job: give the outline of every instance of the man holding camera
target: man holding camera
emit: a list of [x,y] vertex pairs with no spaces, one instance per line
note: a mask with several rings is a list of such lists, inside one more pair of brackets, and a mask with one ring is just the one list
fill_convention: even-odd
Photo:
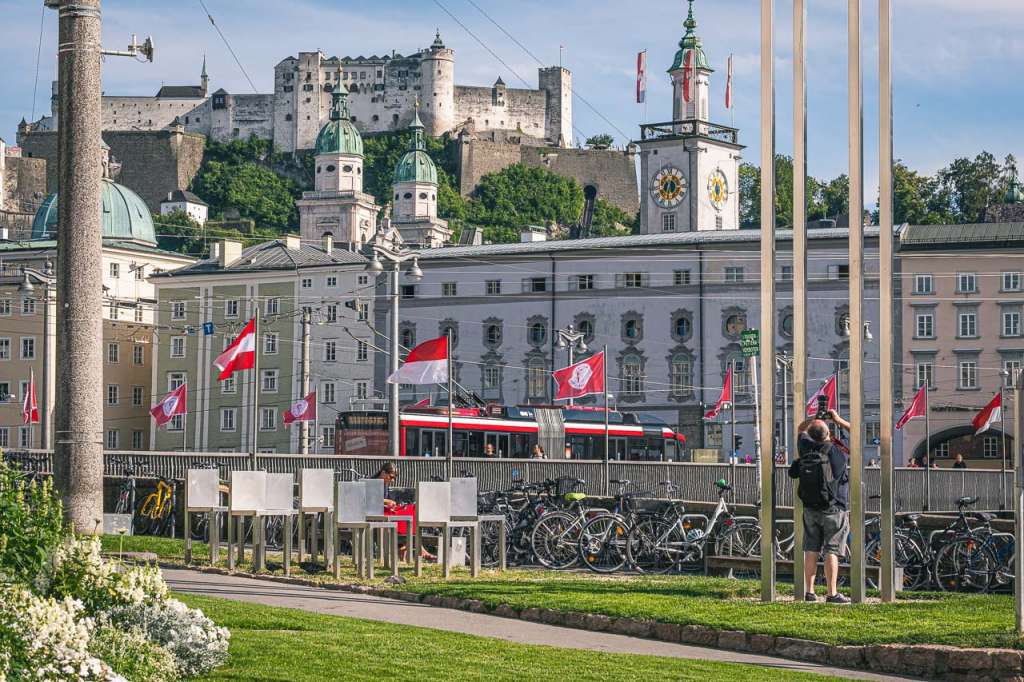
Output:
[[849,468],[845,449],[833,441],[827,420],[848,431],[851,426],[834,411],[821,406],[815,418],[807,420],[799,426],[798,457],[790,466],[789,477],[799,480],[798,495],[803,503],[804,545],[804,570],[806,590],[804,601],[817,602],[814,586],[819,556],[824,553],[824,566],[827,592],[826,603],[847,605],[851,600],[837,591],[839,559],[845,552],[849,530]]

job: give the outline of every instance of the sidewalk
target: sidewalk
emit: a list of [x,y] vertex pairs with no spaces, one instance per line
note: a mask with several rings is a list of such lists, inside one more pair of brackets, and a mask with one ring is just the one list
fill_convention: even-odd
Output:
[[171,588],[179,592],[205,595],[280,607],[294,608],[312,612],[435,629],[500,639],[512,642],[616,653],[647,655],[748,664],[788,671],[807,672],[861,680],[894,680],[893,676],[844,669],[766,656],[679,644],[606,633],[594,632],[393,600],[374,596],[279,583],[272,581],[204,573],[183,569],[164,568],[163,574]]

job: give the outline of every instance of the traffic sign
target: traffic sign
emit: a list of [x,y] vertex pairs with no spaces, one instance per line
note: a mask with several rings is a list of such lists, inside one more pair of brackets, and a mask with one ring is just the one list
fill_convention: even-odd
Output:
[[741,332],[740,340],[741,350],[744,357],[757,357],[760,353],[759,329],[747,329]]

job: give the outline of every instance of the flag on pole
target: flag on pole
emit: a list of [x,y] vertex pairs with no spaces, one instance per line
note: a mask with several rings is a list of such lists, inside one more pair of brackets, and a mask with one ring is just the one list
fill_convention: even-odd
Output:
[[431,406],[431,397],[429,396],[409,406],[415,408],[423,408]]
[[646,50],[638,52],[637,59],[636,92],[636,102],[640,104],[645,102],[647,81],[646,72]]
[[316,391],[314,390],[303,398],[297,401],[284,412],[283,419],[285,426],[294,422],[309,421],[315,421],[317,417],[317,406]]
[[30,380],[23,400],[22,411],[22,423],[26,425],[39,423],[39,419],[34,378],[34,370],[30,370]]
[[604,393],[604,352],[599,352],[587,359],[553,372],[553,377],[558,387],[555,400],[571,399],[597,393]]
[[809,400],[806,405],[806,416],[811,417],[817,415],[817,401],[820,396],[825,396],[827,399],[827,409],[834,410],[838,408],[837,395],[837,375],[832,375],[818,390]]
[[694,57],[693,50],[686,52],[684,59],[683,92],[683,96],[684,102],[688,103],[692,101],[693,97],[692,88],[693,90],[693,77],[692,79]]
[[411,350],[402,366],[387,378],[387,383],[410,384],[437,384],[447,382],[448,365],[447,352],[447,337],[443,336],[422,342]]
[[713,408],[704,414],[704,419],[712,419],[716,418],[724,407],[730,403],[732,390],[733,368],[731,364],[727,371],[720,396]]
[[251,318],[240,334],[215,360],[213,364],[220,372],[218,380],[224,380],[231,377],[234,372],[254,368],[256,351],[255,324],[255,318]]
[[730,54],[727,61],[727,74],[725,94],[725,105],[726,109],[732,109],[733,67],[733,55]]
[[1001,417],[1001,393],[997,393],[993,399],[973,418],[972,423],[975,430],[975,436],[982,434],[990,428],[994,422],[999,421]]
[[183,383],[164,397],[157,404],[151,408],[150,412],[152,416],[156,421],[158,426],[162,426],[171,420],[174,416],[187,414],[187,384]]
[[913,418],[926,416],[927,410],[927,392],[928,388],[927,384],[922,384],[913,399],[909,407],[895,424],[895,430],[899,431]]

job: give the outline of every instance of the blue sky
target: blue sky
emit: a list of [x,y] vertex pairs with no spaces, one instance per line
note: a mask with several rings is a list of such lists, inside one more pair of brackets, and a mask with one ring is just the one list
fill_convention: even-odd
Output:
[[[1021,77],[1024,72],[1024,3],[1019,0],[895,0],[895,154],[914,168],[932,173],[953,158],[987,149],[998,157],[1024,152]],[[260,92],[271,92],[273,64],[291,53],[319,48],[331,56],[413,51],[430,43],[436,26],[456,53],[456,79],[461,84],[491,84],[499,74],[511,86],[536,83],[537,63],[467,0],[205,0]],[[686,3],[680,0],[520,1],[473,0],[512,36],[548,64],[558,64],[560,44],[564,46],[563,63],[573,71],[575,90],[600,113],[575,100],[575,124],[581,134],[612,132],[619,143],[638,134],[638,124],[670,119],[670,88],[665,73],[683,31]],[[123,48],[131,32],[155,36],[157,63],[145,64],[122,58],[108,58],[104,66],[104,90],[111,94],[153,94],[161,84],[197,83],[203,54],[207,56],[213,86],[236,92],[252,91],[197,1],[104,0],[104,42],[108,48]],[[759,131],[758,100],[759,3],[754,0],[696,0],[695,10],[705,48],[713,66],[713,119],[739,127],[749,160],[756,160]],[[809,162],[811,173],[826,179],[846,171],[846,1],[826,0],[809,3]],[[6,67],[0,82],[0,136],[13,143],[17,121],[31,115],[42,2],[0,0],[3,23],[0,60]],[[873,206],[877,189],[877,2],[864,0],[865,134],[866,203]],[[791,149],[791,1],[777,0],[777,143],[780,153]],[[37,116],[49,110],[50,81],[55,77],[56,13],[46,11],[35,110]],[[635,53],[648,49],[649,90],[647,110],[633,101]],[[729,53],[735,54],[735,111],[727,113],[723,104],[725,61]],[[500,63],[443,10],[444,6],[508,65]]]

